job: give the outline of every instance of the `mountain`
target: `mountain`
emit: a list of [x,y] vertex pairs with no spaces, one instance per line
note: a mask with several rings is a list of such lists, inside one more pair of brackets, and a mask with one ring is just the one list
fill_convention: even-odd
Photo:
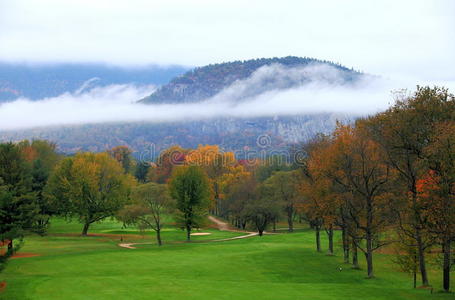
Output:
[[150,84],[159,85],[166,83],[171,79],[187,71],[187,67],[177,66],[173,66],[163,67],[154,65],[141,67],[120,67],[101,64],[28,64],[0,63],[0,102],[11,101],[20,97],[24,97],[32,100],[36,100],[49,97],[55,97],[67,92],[73,92],[81,88],[85,83],[90,81],[91,84],[97,86],[104,86],[114,84],[129,84],[146,85]]
[[[312,81],[311,74],[302,72],[295,74],[289,74],[303,68],[316,65],[330,67],[342,74],[341,78],[345,83],[357,80],[362,74],[353,70],[337,64],[312,58],[305,58],[290,56],[281,58],[264,58],[242,61],[238,61],[209,65],[191,70],[182,75],[175,78],[165,85],[161,87],[148,97],[141,100],[142,103],[154,104],[159,103],[180,103],[195,102],[210,98],[239,81],[245,80],[249,78],[257,72],[265,67],[276,66],[280,66],[284,74],[277,81],[276,73],[260,74],[266,77],[261,84],[261,88],[256,94],[262,93],[274,89],[285,89],[295,87]],[[330,83],[340,78],[318,78],[318,80],[324,79]]]
[[[239,157],[247,157],[256,150],[255,155],[271,154],[287,150],[290,144],[301,142],[309,139],[319,132],[326,133],[332,131],[338,119],[350,123],[356,116],[352,114],[346,115],[326,112],[290,113],[283,114],[273,113],[254,117],[245,114],[199,119],[180,119],[180,121],[156,123],[151,117],[150,122],[90,124],[74,126],[63,126],[10,131],[0,131],[0,141],[38,138],[48,139],[57,143],[61,152],[72,153],[79,151],[104,151],[117,145],[126,145],[135,150],[138,158],[152,159],[161,149],[177,144],[194,149],[199,144],[219,144],[224,149],[236,152]],[[173,78],[146,98],[140,100],[141,104],[156,104],[177,105],[176,109],[185,110],[186,105],[199,105],[200,109],[204,109],[205,104],[226,105],[230,107],[245,103],[254,103],[247,108],[254,110],[261,108],[261,101],[283,101],[283,97],[287,97],[286,91],[302,91],[320,88],[327,90],[359,85],[367,75],[331,62],[308,58],[286,57],[282,58],[266,58],[217,64],[196,68]],[[144,73],[124,73],[105,77],[114,83],[114,78],[119,78],[123,81],[157,82],[173,72],[178,73],[180,68],[169,70],[163,75],[148,78]],[[25,73],[23,86],[38,86],[28,79],[33,76]],[[69,74],[62,77],[55,77],[56,82],[67,82]],[[56,73],[45,71],[43,78],[53,78]],[[57,84],[50,84],[48,94],[56,89]],[[67,84],[65,88],[78,89],[76,85]],[[90,76],[78,76],[85,79],[100,73],[89,73]],[[281,98],[268,97],[281,93]],[[300,101],[315,101],[304,97]],[[281,103],[274,103],[275,107],[280,107]],[[36,94],[40,92],[30,88]]]

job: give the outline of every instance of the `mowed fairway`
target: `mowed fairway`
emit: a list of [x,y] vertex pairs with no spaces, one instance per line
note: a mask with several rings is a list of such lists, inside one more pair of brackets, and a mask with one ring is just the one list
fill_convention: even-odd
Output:
[[[20,252],[40,254],[39,256],[12,259],[0,277],[7,282],[7,289],[0,295],[1,299],[233,299],[448,299],[454,299],[454,294],[430,294],[430,290],[412,289],[412,282],[409,276],[396,270],[389,255],[376,255],[376,279],[366,280],[364,270],[353,270],[343,264],[341,255],[331,256],[315,252],[313,248],[313,232],[305,230],[291,234],[280,234],[221,242],[209,242],[208,240],[226,238],[240,235],[240,233],[222,232],[215,229],[203,229],[212,235],[195,237],[193,243],[179,243],[185,239],[185,233],[171,226],[163,235],[164,242],[170,242],[161,247],[153,245],[138,245],[136,250],[118,247],[120,236],[109,235],[122,233],[123,239],[129,241],[154,242],[150,232],[143,238],[133,230],[122,230],[120,223],[106,222],[94,225],[91,232],[100,232],[103,236],[83,238],[69,233],[78,233],[81,225],[56,221],[46,237],[29,237]],[[430,278],[435,286],[440,287],[439,273],[432,269]],[[363,268],[363,257],[360,258]]]

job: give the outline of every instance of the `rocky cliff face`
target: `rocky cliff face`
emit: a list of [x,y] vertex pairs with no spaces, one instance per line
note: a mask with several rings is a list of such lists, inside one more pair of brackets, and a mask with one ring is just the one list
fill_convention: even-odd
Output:
[[37,138],[50,140],[56,142],[61,152],[68,153],[74,153],[80,151],[104,151],[118,145],[127,145],[136,151],[135,155],[144,159],[152,159],[161,150],[177,144],[187,148],[194,148],[201,144],[218,144],[223,149],[237,152],[239,158],[251,152],[270,154],[276,151],[288,151],[290,145],[304,141],[319,133],[329,133],[334,127],[338,119],[347,122],[352,121],[352,116],[329,114],[315,114],[306,116],[296,116],[252,118],[227,118],[197,121],[180,122],[157,124],[141,123],[102,124],[30,129],[30,130],[0,132],[0,140],[17,140]]

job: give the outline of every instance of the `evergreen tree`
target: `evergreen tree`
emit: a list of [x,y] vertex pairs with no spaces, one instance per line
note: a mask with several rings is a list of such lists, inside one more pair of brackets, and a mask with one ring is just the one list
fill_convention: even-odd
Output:
[[0,144],[0,241],[4,244],[8,245],[7,250],[0,261],[0,263],[4,263],[8,257],[12,255],[17,248],[13,243],[16,239],[22,240],[26,232],[35,232],[42,233],[44,229],[38,225],[37,219],[41,217],[39,213],[39,209],[36,199],[36,194],[32,190],[32,178],[29,166],[23,156],[18,146],[12,143]]

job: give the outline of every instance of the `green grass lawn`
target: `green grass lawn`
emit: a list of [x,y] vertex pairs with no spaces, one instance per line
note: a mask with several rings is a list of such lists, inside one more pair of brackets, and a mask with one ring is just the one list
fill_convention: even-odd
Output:
[[[12,259],[0,277],[7,282],[7,289],[0,295],[1,299],[219,299],[423,299],[455,299],[455,294],[431,293],[427,290],[413,289],[410,276],[398,271],[391,261],[391,256],[383,254],[375,256],[376,279],[365,280],[365,270],[353,270],[343,263],[339,252],[334,257],[314,252],[313,232],[304,230],[291,234],[281,234],[222,242],[209,242],[206,240],[230,237],[240,234],[209,229],[202,230],[213,235],[193,237],[201,243],[181,243],[185,238],[185,233],[173,227],[168,227],[163,234],[164,245],[160,247],[148,244],[140,246],[136,249],[118,248],[119,236],[109,236],[118,233],[127,241],[154,242],[153,232],[146,232],[143,239],[134,228],[122,229],[120,224],[114,221],[106,221],[91,228],[92,233],[108,234],[107,236],[83,237],[71,234],[80,232],[80,224],[54,220],[47,237],[28,237],[21,252],[37,253],[42,256]],[[439,271],[433,269],[430,273],[431,283],[439,289],[441,284]],[[365,260],[360,257],[362,268]]]

